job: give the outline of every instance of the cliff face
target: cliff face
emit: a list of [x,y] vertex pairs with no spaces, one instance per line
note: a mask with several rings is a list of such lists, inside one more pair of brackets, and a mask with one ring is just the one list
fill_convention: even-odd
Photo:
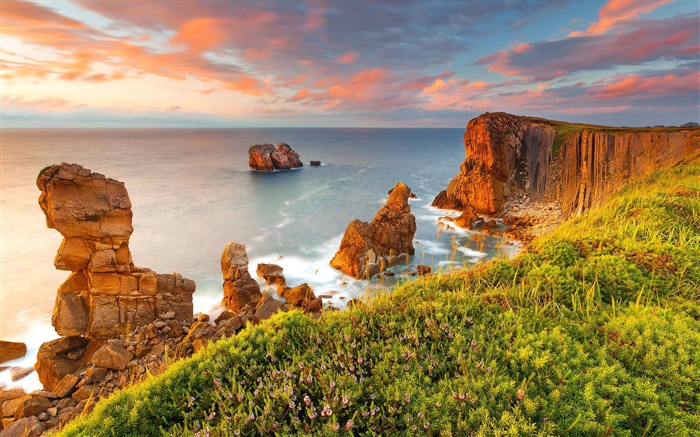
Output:
[[560,193],[564,216],[578,215],[593,206],[599,204],[628,181],[638,179],[656,170],[673,166],[693,154],[700,152],[700,128],[687,128],[674,131],[655,131],[651,129],[639,132],[630,131],[606,132],[590,130],[583,130],[565,138],[562,144]]
[[691,155],[700,152],[700,128],[658,128],[650,129],[610,128],[599,126],[579,125],[500,113],[486,113],[469,121],[464,137],[466,157],[460,168],[460,172],[434,200],[433,205],[441,208],[463,210],[472,207],[477,213],[490,214],[505,213],[514,204],[550,203],[565,217],[582,213],[589,208],[600,203],[625,183],[660,169],[674,165]]

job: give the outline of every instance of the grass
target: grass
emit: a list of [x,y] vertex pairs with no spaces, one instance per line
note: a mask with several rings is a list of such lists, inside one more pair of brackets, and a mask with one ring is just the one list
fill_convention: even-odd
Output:
[[495,260],[476,269],[426,277],[396,288],[392,294],[377,296],[366,304],[313,321],[299,312],[281,313],[268,321],[209,346],[191,358],[174,363],[166,372],[100,402],[91,414],[68,425],[60,436],[145,435],[225,436],[234,435],[431,435],[517,436],[580,435],[661,436],[700,435],[700,163],[692,164],[657,173],[624,189],[603,206],[566,223],[513,260]]

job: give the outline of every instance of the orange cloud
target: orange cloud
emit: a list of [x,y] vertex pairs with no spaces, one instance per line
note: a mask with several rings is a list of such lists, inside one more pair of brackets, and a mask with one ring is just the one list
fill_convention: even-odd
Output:
[[170,40],[174,44],[180,44],[186,46],[188,50],[194,53],[201,53],[216,47],[226,40],[227,36],[224,28],[226,21],[222,19],[205,17],[190,20],[186,22],[179,28],[178,33]]
[[591,23],[587,29],[583,31],[576,31],[569,34],[570,37],[581,36],[596,35],[605,33],[615,28],[618,24],[638,17],[649,13],[661,6],[669,3],[673,0],[649,0],[645,1],[631,0],[611,0],[599,10],[598,21]]

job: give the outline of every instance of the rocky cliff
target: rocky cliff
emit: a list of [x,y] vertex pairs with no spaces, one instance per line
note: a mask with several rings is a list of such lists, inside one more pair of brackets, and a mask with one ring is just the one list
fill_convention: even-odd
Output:
[[133,263],[128,245],[130,236],[133,231],[131,203],[124,183],[111,179],[75,164],[62,163],[43,170],[37,178],[37,185],[41,192],[39,204],[46,217],[47,227],[57,229],[64,238],[54,261],[56,269],[72,271],[70,277],[59,287],[52,322],[60,336],[84,336],[90,338],[110,338],[134,328],[152,322],[161,315],[168,313],[176,320],[189,321],[193,315],[192,296],[196,283],[177,274],[158,274],[148,269],[136,267]]
[[330,263],[331,266],[349,275],[359,279],[371,277],[389,267],[397,264],[414,254],[413,237],[416,231],[416,223],[408,202],[412,190],[400,181],[389,193],[389,198],[379,211],[371,223],[355,220],[351,221],[347,227],[339,248]]
[[531,117],[516,116],[504,113],[486,113],[469,121],[464,137],[466,157],[460,168],[460,172],[434,200],[432,205],[446,209],[467,210],[489,215],[517,212],[523,207],[545,204],[563,218],[579,214],[602,201],[628,181],[637,179],[655,170],[675,165],[690,156],[700,152],[700,128],[619,128],[567,123]]

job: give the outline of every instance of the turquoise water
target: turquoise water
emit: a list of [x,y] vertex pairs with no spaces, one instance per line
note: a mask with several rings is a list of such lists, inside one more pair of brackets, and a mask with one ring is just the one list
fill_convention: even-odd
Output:
[[[162,273],[178,272],[196,281],[195,311],[213,312],[223,293],[219,259],[228,240],[246,243],[253,273],[257,262],[274,262],[282,266],[290,286],[308,282],[318,294],[332,294],[331,304],[341,308],[348,299],[364,295],[369,287],[382,281],[355,281],[328,266],[346,227],[353,218],[370,221],[386,199],[387,193],[399,180],[407,184],[419,198],[410,201],[418,226],[414,244],[417,252],[410,264],[431,264],[434,269],[473,264],[513,248],[490,236],[481,244],[472,240],[470,231],[442,230],[437,218],[447,214],[428,205],[458,171],[464,156],[462,129],[207,129],[25,130],[2,130],[1,171],[2,240],[1,291],[2,299],[0,337],[36,345],[55,336],[50,320],[57,288],[70,273],[53,269],[53,260],[62,238],[57,231],[47,228],[37,201],[36,175],[44,166],[65,161],[77,163],[125,183],[132,202],[134,231],[129,244],[135,264]],[[288,142],[300,155],[306,166],[298,170],[265,174],[250,172],[246,155],[249,146],[258,143]],[[308,167],[309,160],[322,160],[322,167]],[[399,281],[405,266],[396,266]]]

